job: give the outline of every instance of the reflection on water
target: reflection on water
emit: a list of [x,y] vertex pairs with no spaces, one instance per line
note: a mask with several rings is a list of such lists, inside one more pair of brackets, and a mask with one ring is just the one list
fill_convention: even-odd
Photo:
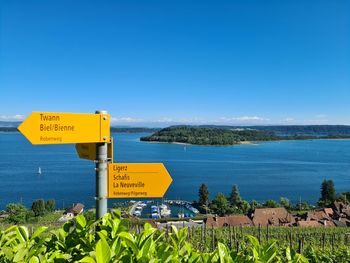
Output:
[[[172,144],[140,142],[138,138],[147,134],[113,134],[115,142],[114,148],[115,162],[163,162],[174,180],[165,197],[169,199],[179,199],[191,201],[198,199],[198,191],[200,184],[204,183],[208,185],[211,198],[215,197],[219,191],[229,195],[232,185],[237,184],[242,197],[247,200],[264,201],[268,199],[278,200],[282,196],[286,197],[295,202],[301,200],[315,203],[319,199],[320,186],[323,179],[330,179],[334,180],[337,192],[349,191],[350,185],[350,140],[323,140],[289,141],[259,143],[259,145],[247,145],[215,147],[186,145],[186,151],[183,145]],[[31,145],[20,133],[0,133],[0,178],[2,185],[0,189],[0,209],[4,208],[7,203],[22,201],[26,206],[31,206],[33,200],[41,198],[47,199],[54,198],[58,207],[63,207],[73,203],[82,202],[88,207],[94,206],[95,186],[94,162],[79,159],[75,151],[74,145]],[[38,177],[38,167],[41,167],[42,175]],[[111,198],[110,203],[119,201]]]

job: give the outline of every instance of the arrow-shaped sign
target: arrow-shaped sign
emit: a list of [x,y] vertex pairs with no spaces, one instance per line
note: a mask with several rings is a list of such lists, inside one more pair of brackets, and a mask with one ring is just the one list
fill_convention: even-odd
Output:
[[[84,159],[91,160],[95,160],[97,159],[96,154],[96,143],[77,143],[75,147],[77,152],[79,156],[79,158]],[[111,141],[111,142],[107,144],[107,158],[113,162],[113,137]]]
[[110,142],[110,118],[109,114],[84,114],[66,113],[44,112],[32,112],[28,118],[18,127],[19,131],[33,144],[58,144],[81,143],[87,143]]
[[108,198],[158,198],[163,197],[166,191],[171,184],[172,180],[164,165],[161,163],[114,163],[108,165]]

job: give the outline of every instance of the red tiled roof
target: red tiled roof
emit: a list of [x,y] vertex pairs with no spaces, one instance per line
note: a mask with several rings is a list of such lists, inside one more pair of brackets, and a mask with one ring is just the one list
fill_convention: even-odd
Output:
[[234,226],[251,226],[253,225],[251,220],[250,220],[248,216],[242,215],[229,215],[231,216],[217,217],[208,217],[206,220],[206,225],[209,227],[215,227]]
[[324,212],[326,211],[320,210],[316,211],[312,211],[308,212],[307,213],[306,221],[314,220],[316,221],[325,220],[329,220],[329,221],[332,219],[328,216],[329,215]]
[[297,226],[302,227],[318,227],[323,226],[317,221],[298,221],[297,224]]
[[282,207],[283,208],[261,208],[255,209],[253,216],[253,222],[255,226],[262,225],[262,226],[271,225],[277,226],[282,225],[291,224],[295,223],[295,219],[294,218],[286,209]]

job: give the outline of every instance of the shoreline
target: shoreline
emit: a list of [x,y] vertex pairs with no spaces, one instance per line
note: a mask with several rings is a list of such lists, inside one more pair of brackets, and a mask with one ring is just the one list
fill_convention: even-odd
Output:
[[350,138],[310,138],[306,139],[293,139],[289,140],[283,139],[279,140],[259,141],[242,141],[238,143],[234,144],[218,144],[214,145],[210,144],[195,144],[179,142],[172,142],[152,141],[143,141],[139,139],[140,142],[152,143],[167,144],[183,145],[198,146],[212,146],[216,147],[221,146],[228,146],[247,145],[259,145],[260,143],[273,142],[277,142],[296,141],[317,141],[321,140],[334,141],[350,141]]

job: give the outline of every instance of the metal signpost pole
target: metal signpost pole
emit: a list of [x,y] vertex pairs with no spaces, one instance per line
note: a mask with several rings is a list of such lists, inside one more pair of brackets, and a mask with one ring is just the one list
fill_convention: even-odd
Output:
[[[95,196],[96,202],[96,219],[100,219],[103,215],[107,213],[107,163],[108,159],[107,152],[107,143],[97,143],[96,146],[96,169],[95,167],[96,173],[96,198]],[[107,112],[105,111],[97,111],[94,113],[99,114],[107,114]]]

